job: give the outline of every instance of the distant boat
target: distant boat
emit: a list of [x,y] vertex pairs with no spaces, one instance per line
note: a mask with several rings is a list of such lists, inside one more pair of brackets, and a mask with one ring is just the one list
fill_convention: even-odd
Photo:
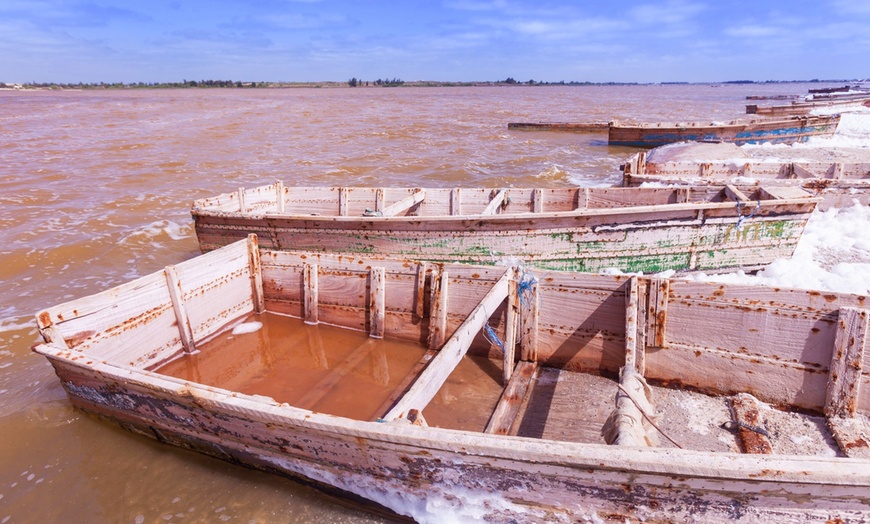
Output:
[[717,123],[705,124],[692,122],[688,123],[609,124],[608,144],[613,145],[650,148],[672,143],[686,141],[706,142],[710,141],[734,143],[740,145],[766,142],[773,143],[791,143],[804,141],[813,136],[828,136],[834,134],[840,119],[840,115],[795,117],[767,120],[733,121],[726,123]]
[[209,251],[256,233],[265,247],[275,249],[409,257],[427,260],[492,264],[509,257],[521,259],[532,267],[565,270],[598,271],[610,268],[651,273],[668,270],[718,270],[731,267],[757,268],[792,254],[804,227],[818,200],[806,193],[785,198],[762,188],[746,194],[725,186],[699,188],[453,188],[287,187],[279,183],[196,200],[191,210],[201,251]]
[[[263,250],[252,237],[103,292],[42,310],[35,320],[44,341],[33,350],[49,359],[72,404],[143,436],[247,466],[296,478],[335,494],[421,520],[473,519],[482,522],[710,522],[788,524],[867,522],[870,518],[870,375],[866,366],[870,296],[619,275],[529,271],[521,266],[468,266],[366,256],[345,256]],[[346,333],[328,339],[319,328]],[[387,350],[401,340],[401,352]]]
[[585,123],[555,122],[540,122],[532,123],[514,122],[508,124],[508,129],[528,131],[556,131],[567,132],[588,133],[603,132],[607,130],[609,126],[607,122]]
[[767,116],[791,116],[806,115],[815,110],[834,109],[841,112],[867,105],[870,101],[870,91],[850,91],[846,92],[819,93],[810,95],[799,101],[794,101],[790,104],[770,106],[746,105],[746,113]]

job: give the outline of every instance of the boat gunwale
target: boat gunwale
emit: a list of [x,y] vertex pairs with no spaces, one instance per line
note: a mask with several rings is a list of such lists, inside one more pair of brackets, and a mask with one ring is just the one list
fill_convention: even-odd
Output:
[[[57,359],[66,365],[111,377],[122,384],[179,397],[173,403],[190,396],[199,407],[210,404],[226,411],[249,417],[252,411],[263,417],[256,422],[274,423],[332,434],[412,447],[438,450],[448,454],[482,456],[531,464],[554,465],[571,468],[590,468],[621,473],[677,476],[704,479],[772,483],[788,483],[870,488],[870,459],[792,455],[758,455],[669,448],[633,448],[591,443],[578,443],[516,436],[496,435],[444,428],[415,426],[409,423],[369,422],[321,413],[279,403],[268,397],[241,393],[188,381],[133,367],[94,361],[88,364],[72,359],[70,350],[48,343],[33,346],[34,351],[50,359]],[[522,448],[518,457],[516,448]]]

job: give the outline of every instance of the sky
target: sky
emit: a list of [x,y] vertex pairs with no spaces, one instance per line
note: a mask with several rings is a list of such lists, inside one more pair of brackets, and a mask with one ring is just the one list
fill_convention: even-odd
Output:
[[757,80],[863,79],[870,76],[870,0],[755,0],[751,1],[639,0],[430,0],[53,0],[0,0],[0,82],[172,82],[185,80],[292,81],[304,82],[390,79],[446,81],[491,81],[513,78],[519,81],[639,82]]

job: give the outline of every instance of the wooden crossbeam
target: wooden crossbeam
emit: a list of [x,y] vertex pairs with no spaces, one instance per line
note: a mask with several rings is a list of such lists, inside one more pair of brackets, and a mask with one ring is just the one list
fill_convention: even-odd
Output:
[[436,350],[428,349],[412,369],[394,389],[394,390],[375,412],[375,420],[383,420],[381,415],[388,412],[395,404],[398,399],[402,397],[412,383],[415,381],[422,371],[438,353]]
[[420,189],[415,191],[415,193],[384,208],[381,212],[381,216],[395,216],[406,211],[424,200],[426,194],[425,190]]
[[481,215],[492,215],[496,214],[499,208],[503,206],[505,199],[507,195],[507,190],[501,189],[494,195],[488,204],[485,208],[481,213]]
[[171,265],[164,268],[164,274],[167,282],[167,286],[175,315],[181,341],[183,348],[186,353],[195,353],[196,347],[190,322],[184,302],[179,278],[175,267]]
[[746,195],[735,186],[731,184],[726,184],[724,190],[726,195],[731,199],[741,202],[747,202],[751,199]]
[[531,390],[531,385],[534,381],[538,368],[538,364],[534,362],[519,361],[495,408],[485,429],[484,433],[499,435],[508,435],[518,415],[525,398]]
[[467,352],[475,337],[488,320],[491,313],[495,311],[508,295],[509,285],[513,272],[512,268],[506,271],[446,343],[404,395],[382,419],[389,421],[407,416],[410,410],[423,411]]

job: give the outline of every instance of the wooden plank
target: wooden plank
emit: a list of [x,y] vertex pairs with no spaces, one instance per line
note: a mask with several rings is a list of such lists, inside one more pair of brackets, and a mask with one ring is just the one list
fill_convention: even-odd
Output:
[[520,305],[523,309],[520,319],[519,335],[520,355],[521,360],[534,362],[538,360],[538,349],[539,339],[538,328],[540,316],[540,297],[539,282],[528,270],[522,269],[520,273],[519,280],[526,290],[520,290]]
[[638,325],[637,321],[638,317],[638,277],[633,275],[626,284],[626,290],[625,299],[626,303],[625,310],[625,368],[638,373],[638,359],[637,355],[638,351],[637,342]]
[[816,174],[797,163],[792,163],[792,173],[795,178],[808,179],[819,178]]
[[428,263],[424,261],[418,263],[416,275],[415,315],[418,319],[422,319],[424,315],[425,297],[425,288],[428,269]]
[[425,198],[426,194],[425,190],[418,189],[415,193],[384,208],[382,212],[382,216],[395,216],[400,213],[404,212],[423,201]]
[[532,211],[536,213],[541,213],[544,209],[544,197],[543,190],[539,188],[534,188],[532,195]]
[[319,268],[318,264],[305,264],[303,267],[303,284],[304,306],[304,322],[307,324],[317,324],[319,321],[318,312],[319,306],[318,285],[318,278]]
[[404,395],[410,385],[415,381],[422,371],[439,352],[429,348],[411,370],[395,388],[393,391],[375,412],[377,414],[375,420],[384,421],[380,414],[386,414],[395,404],[398,399]]
[[492,215],[496,214],[499,208],[503,207],[505,200],[507,196],[507,189],[500,189],[492,198],[488,204],[481,213],[481,215]]
[[520,309],[518,283],[516,277],[510,279],[508,298],[508,305],[506,313],[503,360],[503,379],[506,386],[509,382],[514,369],[515,362],[516,337],[518,326],[518,318],[520,313]]
[[538,364],[534,362],[521,361],[517,363],[516,368],[502,394],[484,431],[485,433],[499,435],[508,435],[519,413],[525,398],[531,390],[530,386],[534,380],[538,369]]
[[383,188],[377,188],[375,198],[375,215],[382,215],[385,205],[385,192]]
[[348,216],[349,200],[349,189],[346,187],[340,187],[339,190],[339,216]]
[[589,200],[589,188],[578,188],[575,209],[579,210],[588,208]]
[[248,236],[248,246],[249,264],[251,275],[252,297],[254,311],[258,314],[265,312],[265,304],[261,265],[260,254],[256,235],[252,234]]
[[164,269],[168,289],[171,300],[182,345],[186,353],[192,353],[196,352],[196,347],[192,330],[188,314],[184,304],[181,287],[177,272],[175,267],[171,265]]
[[285,189],[283,181],[278,180],[280,181],[276,181],[275,187],[276,197],[276,209],[277,213],[281,214],[285,213]]
[[669,279],[657,278],[651,278],[648,288],[647,341],[650,347],[664,347],[666,343],[666,338],[667,314],[670,283]]
[[440,268],[433,276],[431,284],[430,305],[430,317],[428,343],[429,349],[435,349],[441,346],[446,338],[447,318],[448,282],[449,281],[447,269]]
[[245,197],[246,191],[244,187],[239,187],[237,191],[237,197],[239,209],[239,212],[243,213],[247,212],[246,200]]
[[731,199],[741,202],[747,202],[751,199],[747,196],[735,186],[731,184],[726,184],[724,187],[725,194]]
[[866,417],[840,417],[836,416],[827,418],[828,426],[836,443],[846,456],[853,458],[870,459],[870,429]]
[[508,295],[513,269],[508,269],[469,315],[417,379],[408,391],[383,418],[388,421],[407,416],[412,408],[422,412],[469,349],[474,338],[489,319],[490,313],[495,311]]
[[643,376],[645,376],[646,370],[647,324],[647,318],[648,308],[646,307],[648,295],[648,279],[638,279],[638,298],[636,330],[637,341],[636,342],[638,349],[635,356],[636,360],[635,365],[635,369]]
[[462,215],[461,206],[461,188],[454,188],[450,190],[450,215]]
[[385,304],[385,267],[376,267],[370,269],[370,313],[371,317],[370,324],[370,336],[374,338],[383,338],[384,334]]
[[772,454],[772,446],[759,409],[761,402],[750,394],[740,393],[730,398],[730,406],[734,423],[743,452],[750,454]]
[[870,323],[870,312],[861,309],[845,307],[840,309],[834,344],[832,360],[828,377],[824,413],[829,417],[851,417],[856,414],[868,331]]
[[812,197],[812,194],[800,187],[792,186],[764,186],[759,189],[762,196],[762,198],[774,200],[783,200],[803,198],[807,198]]

